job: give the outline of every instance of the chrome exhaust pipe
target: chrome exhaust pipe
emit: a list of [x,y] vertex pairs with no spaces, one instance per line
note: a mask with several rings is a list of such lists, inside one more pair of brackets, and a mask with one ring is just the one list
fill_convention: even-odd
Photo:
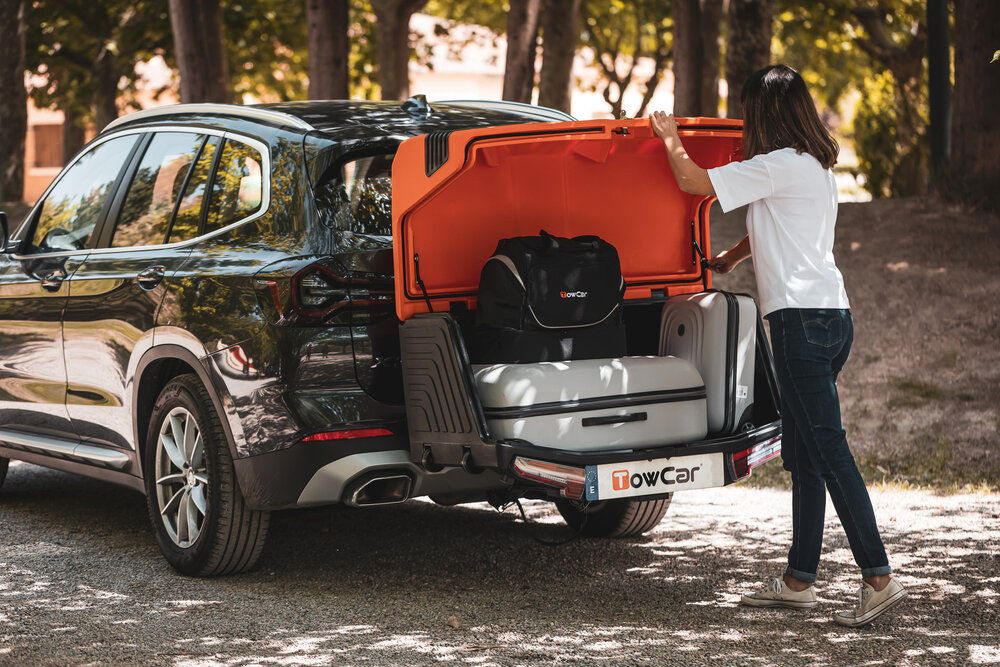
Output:
[[364,477],[350,485],[344,495],[344,504],[353,507],[366,507],[401,503],[409,499],[413,486],[413,480],[410,474],[387,471],[383,473],[377,473]]

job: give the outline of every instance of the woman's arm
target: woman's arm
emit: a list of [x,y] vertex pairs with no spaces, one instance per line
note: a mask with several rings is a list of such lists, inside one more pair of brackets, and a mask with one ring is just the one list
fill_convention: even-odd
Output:
[[654,132],[663,140],[669,160],[679,187],[684,191],[692,194],[709,195],[716,195],[715,191],[706,171],[696,164],[687,153],[678,136],[676,122],[672,114],[668,115],[661,111],[655,111],[651,117],[651,126]]
[[741,241],[731,248],[708,260],[709,268],[716,273],[723,274],[730,272],[738,264],[751,256],[751,249],[749,241],[749,237],[747,234]]

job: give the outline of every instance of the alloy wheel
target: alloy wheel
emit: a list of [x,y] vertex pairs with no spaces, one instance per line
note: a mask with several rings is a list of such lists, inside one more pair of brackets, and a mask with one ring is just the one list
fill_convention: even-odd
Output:
[[183,407],[176,407],[170,411],[161,424],[157,438],[155,464],[155,483],[157,504],[167,533],[178,547],[187,548],[193,545],[202,531],[207,513],[207,498],[208,476],[206,469],[201,430],[193,414]]

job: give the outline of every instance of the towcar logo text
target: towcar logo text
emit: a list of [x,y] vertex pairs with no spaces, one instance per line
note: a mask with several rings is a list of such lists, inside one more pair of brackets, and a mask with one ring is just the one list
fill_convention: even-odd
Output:
[[696,472],[702,467],[698,465],[690,468],[666,466],[662,470],[630,474],[628,470],[617,470],[612,472],[612,486],[614,491],[622,491],[629,488],[654,487],[660,484],[667,485],[682,483],[694,482]]
[[568,292],[564,291],[560,293],[561,298],[585,298],[589,292],[584,291]]

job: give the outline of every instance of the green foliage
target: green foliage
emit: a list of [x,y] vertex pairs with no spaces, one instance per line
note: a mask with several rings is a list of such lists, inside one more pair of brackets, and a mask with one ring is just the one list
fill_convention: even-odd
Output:
[[[238,100],[245,94],[261,100],[305,100],[308,93],[308,34],[304,0],[228,0],[223,2],[223,20],[232,86]],[[378,93],[375,18],[369,0],[353,0],[350,7],[349,44],[349,91],[352,98],[375,99]]]
[[494,2],[482,2],[475,0],[431,0],[421,11],[430,15],[448,20],[483,26],[488,28],[498,35],[506,32],[507,24],[508,7],[506,3]]
[[600,85],[605,100],[611,105],[613,115],[618,115],[625,90],[633,82],[634,68],[639,58],[648,57],[654,60],[654,72],[651,78],[642,82],[644,98],[641,108],[625,110],[630,115],[639,116],[644,112],[645,106],[661,79],[663,70],[672,51],[673,20],[668,4],[655,0],[638,0],[634,2],[619,0],[583,0],[581,7],[583,22],[581,45],[592,49],[593,63],[604,72],[604,80],[589,89],[595,92]]
[[876,76],[862,81],[862,93],[853,121],[855,144],[855,149],[858,156],[860,169],[866,176],[865,188],[876,198],[888,197],[891,193],[892,174],[895,162],[894,158],[897,141],[897,119],[895,109],[892,77],[887,71]]
[[926,138],[928,108],[924,48],[910,49],[923,41],[925,10],[924,0],[830,0],[821,4],[797,0],[777,0],[773,61],[786,63],[798,69],[818,100],[835,112],[855,91],[860,94],[852,127],[842,127],[840,132],[853,137],[861,171],[867,176],[866,189],[875,197],[915,194],[925,191],[928,177],[929,151]]
[[[868,177],[864,188],[875,197],[904,196],[922,191],[926,184],[929,171],[929,147],[924,129],[908,141],[899,128],[905,121],[900,119],[900,110],[907,106],[899,101],[901,93],[888,72],[883,72],[864,81],[853,123],[853,136],[860,169]],[[925,129],[927,108],[926,87],[922,85],[917,120]]]
[[369,100],[378,99],[379,89],[377,82],[377,44],[374,12],[368,0],[354,0],[351,9],[351,26],[349,30],[350,51],[349,56],[349,91],[351,99],[362,99]]
[[226,37],[227,55],[232,88],[237,101],[247,94],[257,99],[274,100],[305,99],[308,86],[307,67],[307,34],[304,2],[285,2],[281,0],[230,0],[222,5],[223,29]]
[[43,82],[32,87],[29,92],[35,105],[41,108],[54,107],[72,112],[84,119],[93,118],[92,106],[97,89],[93,68],[102,51],[107,50],[114,55],[115,72],[119,78],[119,89],[127,105],[134,106],[136,88],[135,65],[160,54],[170,60],[173,48],[166,3],[153,0],[106,0],[100,3],[89,0],[36,0],[29,3],[26,15],[27,27],[26,64],[30,73],[40,75],[35,81]]
[[805,3],[794,0],[778,0],[775,9],[775,30],[772,42],[772,62],[788,64],[800,72],[815,97],[831,109],[837,109],[840,102],[850,91],[872,74],[872,61],[855,45],[849,19],[849,8],[852,3],[840,0],[822,3]]

